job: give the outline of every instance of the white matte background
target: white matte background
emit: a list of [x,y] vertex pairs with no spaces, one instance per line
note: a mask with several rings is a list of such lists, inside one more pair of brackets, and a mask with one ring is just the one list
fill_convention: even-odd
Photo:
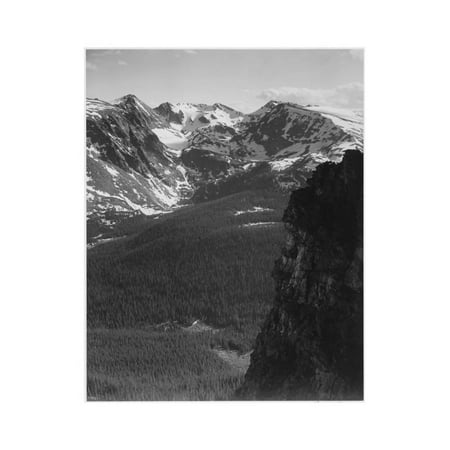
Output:
[[[449,449],[449,435],[449,309],[449,113],[448,12],[443,1],[287,1],[266,2],[222,1],[86,1],[68,2],[40,0],[4,3],[2,10],[1,41],[1,211],[2,263],[1,360],[1,446],[5,449],[85,450],[94,449],[293,449]],[[364,47],[366,67],[365,224],[365,403],[85,403],[84,151],[84,47],[116,47]]]

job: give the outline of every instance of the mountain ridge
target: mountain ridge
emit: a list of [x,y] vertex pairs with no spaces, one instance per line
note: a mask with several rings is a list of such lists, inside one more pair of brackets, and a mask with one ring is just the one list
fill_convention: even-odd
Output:
[[153,109],[133,94],[128,94],[110,103],[97,99],[86,99],[88,218],[106,228],[114,226],[117,218],[135,214],[159,215],[192,201],[203,201],[223,195],[266,183],[274,189],[288,190],[302,185],[317,165],[326,161],[339,161],[348,149],[363,149],[363,116],[312,106],[303,106],[292,103],[270,101],[254,113],[246,114],[218,102],[211,105],[187,103],[172,104],[166,101]]

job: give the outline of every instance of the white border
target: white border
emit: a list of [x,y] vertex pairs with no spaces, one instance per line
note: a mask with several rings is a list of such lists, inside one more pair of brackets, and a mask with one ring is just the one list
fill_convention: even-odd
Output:
[[[353,449],[448,448],[447,409],[449,395],[448,332],[449,302],[445,284],[448,268],[448,172],[449,164],[447,135],[449,65],[448,60],[448,16],[441,2],[378,2],[344,1],[299,2],[279,0],[275,3],[232,1],[216,4],[206,1],[155,2],[81,1],[72,4],[46,0],[8,4],[4,11],[2,69],[2,221],[4,290],[1,332],[2,343],[3,429],[1,438],[2,448],[35,449],[240,448],[314,448]],[[366,64],[366,157],[365,301],[366,401],[362,403],[86,403],[84,388],[84,226],[80,217],[84,208],[83,169],[84,47],[364,47]]]

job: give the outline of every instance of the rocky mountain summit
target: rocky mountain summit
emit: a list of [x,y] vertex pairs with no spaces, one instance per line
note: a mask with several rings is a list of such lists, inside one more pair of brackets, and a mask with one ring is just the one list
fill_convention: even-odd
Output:
[[358,400],[363,398],[363,155],[358,151],[347,151],[341,163],[326,163],[319,165],[305,187],[293,192],[283,218],[288,235],[281,257],[276,261],[273,276],[276,282],[275,302],[258,336],[244,384],[236,395],[241,399],[338,400]]
[[87,100],[86,128],[87,134],[87,207],[88,217],[103,217],[108,210],[117,213],[128,213],[137,211],[146,214],[167,210],[178,202],[184,191],[191,189],[187,182],[184,170],[153,131],[154,128],[163,126],[167,123],[151,109],[134,96],[126,96],[112,103],[94,99]]

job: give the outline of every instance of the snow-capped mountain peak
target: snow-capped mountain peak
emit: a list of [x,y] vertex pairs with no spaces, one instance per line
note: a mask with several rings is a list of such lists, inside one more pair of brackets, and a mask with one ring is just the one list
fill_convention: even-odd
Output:
[[131,93],[110,103],[97,99],[86,99],[88,172],[88,215],[103,220],[108,211],[124,214],[137,211],[146,214],[155,214],[170,210],[193,195],[198,199],[204,200],[224,192],[235,192],[241,189],[247,189],[255,183],[259,186],[275,186],[290,189],[301,185],[318,164],[327,161],[340,161],[347,149],[363,150],[363,111],[351,111],[314,105],[303,106],[293,103],[271,101],[251,114],[244,114],[221,103],[208,104],[196,103],[163,103],[153,109]]
[[216,103],[212,105],[188,103],[178,103],[174,104],[165,102],[154,109],[169,121],[172,127],[186,134],[201,128],[213,125],[220,124],[229,126],[233,126],[241,120],[244,114],[220,103]]

